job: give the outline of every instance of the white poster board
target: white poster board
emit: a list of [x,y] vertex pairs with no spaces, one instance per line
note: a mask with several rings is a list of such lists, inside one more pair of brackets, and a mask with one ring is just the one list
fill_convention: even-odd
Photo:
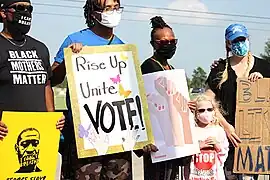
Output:
[[185,71],[181,69],[177,70],[174,70],[158,72],[144,75],[143,77],[146,91],[150,116],[155,143],[159,150],[158,152],[151,154],[153,163],[174,159],[195,154],[200,152],[198,141],[195,140],[194,132],[195,124],[194,117],[187,104],[190,99],[186,80]]
[[152,136],[150,119],[148,111],[146,97],[138,59],[136,46],[132,45],[112,45],[108,46],[84,47],[79,54],[72,53],[70,48],[65,49],[65,57],[69,89],[71,100],[72,110],[77,148],[79,158],[97,156],[139,149],[152,142]]

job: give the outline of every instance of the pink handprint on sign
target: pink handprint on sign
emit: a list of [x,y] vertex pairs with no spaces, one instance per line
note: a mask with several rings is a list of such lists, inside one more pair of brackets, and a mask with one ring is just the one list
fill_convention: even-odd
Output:
[[157,94],[148,94],[147,96],[148,104],[148,108],[150,112],[152,117],[155,116],[157,120],[163,135],[165,142],[167,146],[173,146],[177,144],[177,140],[173,133],[172,132],[173,126],[170,120],[169,112],[167,106],[166,100],[161,96]]
[[184,136],[185,144],[193,144],[193,142],[191,130],[189,118],[189,116],[190,110],[189,112],[188,102],[185,98],[181,93],[177,92],[173,97],[173,101],[174,107],[175,107],[177,111],[180,115],[182,119],[183,126],[184,132]]

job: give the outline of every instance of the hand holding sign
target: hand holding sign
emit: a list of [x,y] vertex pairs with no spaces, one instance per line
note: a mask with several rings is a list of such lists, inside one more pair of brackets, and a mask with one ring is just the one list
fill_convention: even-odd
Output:
[[135,130],[129,130],[128,128],[126,136],[122,138],[123,142],[123,144],[122,145],[125,151],[129,151],[133,150],[134,147],[140,136],[139,130],[139,126],[136,125],[134,129]]

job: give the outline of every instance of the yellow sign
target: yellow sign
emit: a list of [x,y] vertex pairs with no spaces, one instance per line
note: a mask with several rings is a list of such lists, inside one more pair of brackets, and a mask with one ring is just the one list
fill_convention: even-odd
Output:
[[9,131],[7,137],[2,141],[0,141],[0,180],[51,180],[55,179],[58,149],[60,136],[60,132],[56,128],[56,124],[62,115],[62,113],[50,112],[33,113],[31,112],[3,112],[2,120],[7,126]]

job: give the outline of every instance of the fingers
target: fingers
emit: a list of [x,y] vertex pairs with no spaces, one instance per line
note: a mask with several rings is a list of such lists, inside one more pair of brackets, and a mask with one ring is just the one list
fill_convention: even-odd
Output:
[[258,79],[262,79],[263,78],[262,74],[258,72],[253,72],[255,73],[250,74],[248,78],[251,82],[254,82],[258,80]]
[[56,125],[56,128],[60,130],[63,130],[65,123],[65,116],[62,116],[59,120]]
[[233,138],[239,143],[242,143],[241,139],[240,139],[236,133],[232,133]]
[[145,146],[144,145],[143,150],[145,153],[156,152],[158,151],[158,149],[155,145],[151,144],[149,144]]
[[74,43],[70,45],[69,48],[71,48],[73,53],[78,53],[82,50],[83,46],[81,43]]
[[7,136],[8,132],[7,126],[2,122],[0,122],[0,138],[1,140],[5,137]]
[[188,104],[189,109],[193,112],[195,111],[196,107],[196,103],[193,101],[189,101]]

